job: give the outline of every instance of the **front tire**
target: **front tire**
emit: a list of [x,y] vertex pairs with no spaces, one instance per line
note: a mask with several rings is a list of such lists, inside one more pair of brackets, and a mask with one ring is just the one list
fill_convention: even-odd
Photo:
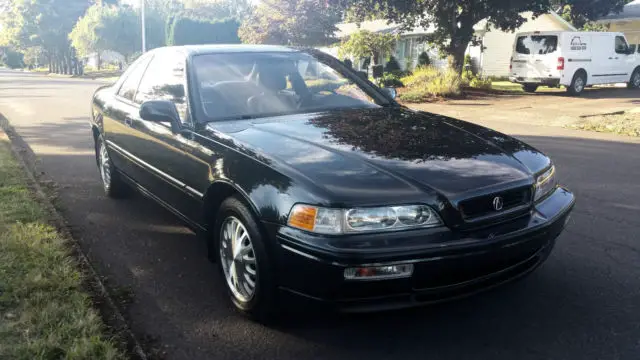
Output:
[[107,197],[113,198],[115,199],[127,197],[130,193],[130,189],[121,177],[120,173],[114,167],[109,155],[104,138],[100,135],[97,140],[96,147],[96,156],[102,182],[103,188]]
[[574,76],[570,85],[567,89],[567,92],[571,95],[575,96],[579,96],[584,90],[587,85],[587,78],[586,74],[582,71],[578,71]]
[[627,86],[630,89],[639,89],[640,87],[640,68],[636,68],[633,73]]
[[536,84],[524,84],[523,86],[523,90],[528,93],[534,93],[538,89],[538,85]]
[[221,205],[217,215],[213,229],[216,238],[211,245],[217,255],[216,262],[221,273],[230,299],[237,310],[248,317],[261,322],[267,322],[271,320],[276,312],[276,288],[273,271],[273,267],[257,220],[245,203],[233,195],[226,199]]

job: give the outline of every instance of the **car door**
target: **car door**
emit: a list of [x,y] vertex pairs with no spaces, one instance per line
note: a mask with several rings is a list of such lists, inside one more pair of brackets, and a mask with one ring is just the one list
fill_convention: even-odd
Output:
[[114,94],[112,98],[108,100],[104,107],[103,123],[104,125],[104,136],[108,147],[110,151],[110,156],[116,168],[131,178],[137,181],[140,177],[144,175],[136,164],[135,159],[135,148],[131,147],[132,141],[130,139],[136,135],[131,126],[130,120],[131,114],[136,112],[137,106],[133,102],[138,85],[151,58],[151,54],[145,54],[133,63],[113,86]]
[[616,73],[620,74],[616,76],[616,82],[628,82],[635,67],[635,54],[631,53],[631,48],[628,44],[624,36],[618,35],[615,39],[615,50],[616,54],[614,58],[616,62]]
[[135,97],[134,102],[139,106],[149,100],[167,100],[174,103],[179,113],[181,125],[179,131],[173,132],[170,124],[146,121],[137,116],[133,121],[133,127],[138,133],[136,140],[136,153],[147,168],[148,174],[143,185],[155,196],[183,218],[195,224],[201,223],[202,198],[208,185],[209,165],[193,153],[199,148],[194,138],[194,129],[189,110],[186,81],[186,57],[180,50],[170,49],[161,49],[156,54],[146,70]]

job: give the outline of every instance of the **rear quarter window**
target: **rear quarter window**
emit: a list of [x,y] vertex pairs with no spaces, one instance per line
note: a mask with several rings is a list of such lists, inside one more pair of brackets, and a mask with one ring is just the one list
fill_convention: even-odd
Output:
[[554,35],[534,35],[532,36],[518,36],[516,43],[516,52],[520,54],[527,55],[539,54],[541,55],[553,53],[557,50],[558,41],[558,37]]

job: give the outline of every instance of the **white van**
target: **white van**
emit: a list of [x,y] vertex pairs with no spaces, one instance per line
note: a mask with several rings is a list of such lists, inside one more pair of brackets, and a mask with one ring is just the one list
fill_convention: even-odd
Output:
[[563,84],[572,95],[579,95],[587,86],[599,84],[627,83],[629,88],[640,88],[640,53],[636,52],[634,47],[630,47],[623,34],[615,32],[528,32],[517,34],[513,49],[510,67],[510,81],[523,84],[523,89],[528,92],[535,92],[538,86],[544,85],[558,87]]

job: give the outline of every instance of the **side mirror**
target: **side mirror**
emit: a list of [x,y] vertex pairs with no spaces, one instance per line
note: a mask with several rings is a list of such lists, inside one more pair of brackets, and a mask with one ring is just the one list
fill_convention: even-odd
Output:
[[173,102],[165,100],[150,100],[152,101],[147,101],[142,104],[139,112],[141,119],[152,122],[167,122],[171,124],[171,128],[174,133],[180,130],[180,121],[177,109]]
[[395,99],[397,96],[397,91],[395,88],[385,87],[387,88],[383,88],[383,90],[387,95],[393,99]]

